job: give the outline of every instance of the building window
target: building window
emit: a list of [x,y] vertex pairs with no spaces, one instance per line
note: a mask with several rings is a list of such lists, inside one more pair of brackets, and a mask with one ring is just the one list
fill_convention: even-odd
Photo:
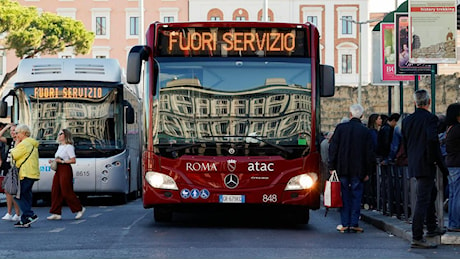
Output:
[[96,17],[96,35],[106,35],[106,17]]
[[244,9],[240,8],[236,10],[233,13],[232,17],[234,21],[245,21],[249,20],[249,13]]
[[170,22],[180,21],[179,20],[179,8],[161,7],[163,8],[159,8],[160,15],[160,19],[159,20],[167,23]]
[[125,23],[126,29],[125,31],[127,40],[128,39],[138,39],[139,35],[141,34],[143,29],[141,27],[140,13],[138,8],[126,8],[125,11]]
[[352,28],[352,24],[351,19],[352,21],[352,16],[342,16],[342,34],[352,35],[351,34],[353,33]]
[[95,58],[103,59],[104,58],[110,58],[110,52],[111,48],[107,46],[93,46],[92,49],[92,57]]
[[174,22],[174,17],[172,16],[166,16],[163,18],[163,22],[167,23],[171,22]]
[[214,8],[210,10],[207,15],[207,19],[211,21],[219,21],[223,20],[223,13],[220,9]]
[[309,22],[315,25],[316,27],[318,24],[318,17],[316,16],[307,16],[307,22]]
[[348,54],[344,54],[343,56],[342,54],[342,74],[352,74],[352,55]]
[[139,35],[139,17],[130,17],[130,35]]
[[96,39],[109,39],[110,37],[110,19],[111,9],[109,8],[93,8],[91,9],[92,15],[91,20],[93,21],[92,24],[92,31],[95,33]]

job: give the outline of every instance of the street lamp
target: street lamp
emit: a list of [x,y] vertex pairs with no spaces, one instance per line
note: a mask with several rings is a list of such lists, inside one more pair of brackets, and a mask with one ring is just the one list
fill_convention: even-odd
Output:
[[139,37],[139,44],[142,45],[144,44],[144,0],[138,0],[139,10],[139,31],[138,29]]
[[263,21],[267,22],[268,20],[268,0],[262,0],[264,1],[263,6],[263,12],[262,21]]
[[345,18],[341,18],[341,20],[351,22],[356,24],[359,25],[358,42],[358,59],[359,65],[358,70],[359,68],[358,81],[358,104],[361,104],[362,82],[362,55],[361,30],[361,25],[370,23],[380,21],[379,19],[374,19],[363,21],[357,21]]

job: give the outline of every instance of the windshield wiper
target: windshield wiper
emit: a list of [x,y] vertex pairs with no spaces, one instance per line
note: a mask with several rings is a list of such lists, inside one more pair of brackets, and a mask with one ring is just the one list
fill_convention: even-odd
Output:
[[75,147],[77,148],[84,149],[93,150],[102,154],[109,154],[113,152],[113,150],[118,150],[115,148],[107,149],[101,149],[99,148],[94,144],[91,142],[83,141],[81,142],[75,142]]
[[211,138],[247,138],[246,141],[247,142],[249,143],[248,138],[252,138],[262,142],[281,151],[282,151],[291,155],[293,154],[293,150],[289,148],[284,147],[270,142],[261,138],[260,136],[252,135],[241,136],[237,135],[224,135],[220,136],[212,135],[207,135],[209,136],[204,136],[202,137]]
[[188,144],[181,146],[169,148],[166,149],[166,152],[173,152],[186,149],[196,147],[201,146],[201,143],[191,143],[193,144]]

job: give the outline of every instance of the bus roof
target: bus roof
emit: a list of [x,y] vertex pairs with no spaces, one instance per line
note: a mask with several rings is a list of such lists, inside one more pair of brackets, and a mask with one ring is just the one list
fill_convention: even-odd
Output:
[[210,27],[243,27],[248,28],[252,27],[257,28],[298,28],[315,27],[314,25],[308,22],[303,24],[301,23],[294,23],[272,22],[264,22],[242,21],[193,21],[191,22],[175,22],[167,23],[155,22],[149,25],[152,26],[159,25],[169,27],[169,26],[174,27],[205,27],[203,28]]
[[78,58],[65,59],[59,58],[38,58],[36,59],[24,59],[20,62],[16,76],[15,84],[20,83],[35,82],[58,81],[87,81],[110,82],[121,82],[121,69],[118,60],[114,59]]

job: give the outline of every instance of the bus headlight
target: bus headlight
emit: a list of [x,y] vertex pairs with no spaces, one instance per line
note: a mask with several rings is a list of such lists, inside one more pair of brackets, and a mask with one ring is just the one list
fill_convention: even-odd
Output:
[[317,180],[318,178],[316,173],[308,173],[299,175],[296,176],[291,178],[285,188],[285,191],[292,190],[299,190],[308,189],[312,188],[314,184]]
[[146,180],[152,187],[157,188],[163,189],[178,190],[178,188],[174,180],[169,176],[161,173],[155,172],[147,172],[145,178]]

